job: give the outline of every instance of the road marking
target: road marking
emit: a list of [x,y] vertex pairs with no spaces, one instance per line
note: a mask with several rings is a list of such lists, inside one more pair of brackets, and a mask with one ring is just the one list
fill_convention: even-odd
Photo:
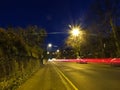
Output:
[[68,84],[64,79],[60,73],[58,72],[57,68],[53,66],[53,67],[59,76],[65,86],[67,90],[71,90],[71,89],[68,85]]
[[[79,90],[67,77],[61,72],[59,68],[55,66],[56,70],[60,73],[60,75],[64,77],[64,78],[74,89],[75,90]],[[55,63],[54,62],[54,64],[55,64]]]

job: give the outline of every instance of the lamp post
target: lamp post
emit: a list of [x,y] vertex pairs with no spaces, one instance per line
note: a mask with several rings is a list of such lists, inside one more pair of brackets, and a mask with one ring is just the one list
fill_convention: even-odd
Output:
[[50,44],[49,42],[48,47],[51,48],[52,46],[51,42]]
[[76,37],[79,36],[80,33],[79,28],[75,27],[76,28],[72,28],[71,33],[72,35]]
[[58,53],[61,51],[58,49],[55,51]]
[[50,51],[53,45],[50,43],[47,45],[47,51]]
[[76,55],[78,59],[80,56],[80,45],[82,38],[83,31],[82,33],[81,28],[80,26],[75,26],[69,25],[70,31],[71,32],[69,32],[72,39],[73,39],[74,47],[76,51]]
[[49,60],[51,57],[51,49],[53,45],[50,43],[47,45],[47,53]]

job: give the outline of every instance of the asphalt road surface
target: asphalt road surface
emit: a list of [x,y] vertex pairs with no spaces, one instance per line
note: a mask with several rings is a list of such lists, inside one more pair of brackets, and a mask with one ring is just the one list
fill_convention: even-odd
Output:
[[81,64],[69,62],[48,62],[46,65],[37,72],[28,80],[17,89],[18,90],[120,90],[120,67],[111,67],[110,65],[100,64]]

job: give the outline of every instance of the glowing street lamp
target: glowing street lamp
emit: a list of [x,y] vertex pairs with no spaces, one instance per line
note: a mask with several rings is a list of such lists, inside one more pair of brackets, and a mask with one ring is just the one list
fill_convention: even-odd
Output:
[[48,47],[52,47],[52,44],[50,43],[49,42]]
[[71,34],[74,36],[79,36],[80,32],[78,27],[74,27],[76,28],[72,28]]
[[81,33],[80,28],[81,30],[80,26],[75,26],[69,25],[70,30],[71,28],[70,33],[71,35],[77,37],[75,36],[79,36]]
[[70,36],[69,37],[67,42],[69,43],[67,44],[72,44],[70,46],[74,48],[76,52],[75,51],[77,58],[81,56],[80,55],[81,51],[80,53],[81,45],[82,41],[84,40],[83,35],[84,33],[80,25],[69,25],[70,30],[69,31]]
[[59,53],[60,51],[58,48],[56,52]]
[[47,54],[50,54],[50,52],[47,52]]

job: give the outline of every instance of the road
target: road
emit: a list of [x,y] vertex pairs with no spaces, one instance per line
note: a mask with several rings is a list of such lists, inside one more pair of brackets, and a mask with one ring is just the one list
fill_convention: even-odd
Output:
[[120,90],[120,67],[112,67],[108,65],[102,64],[81,64],[69,62],[48,62],[46,65],[37,72],[28,80],[17,89],[18,90]]

